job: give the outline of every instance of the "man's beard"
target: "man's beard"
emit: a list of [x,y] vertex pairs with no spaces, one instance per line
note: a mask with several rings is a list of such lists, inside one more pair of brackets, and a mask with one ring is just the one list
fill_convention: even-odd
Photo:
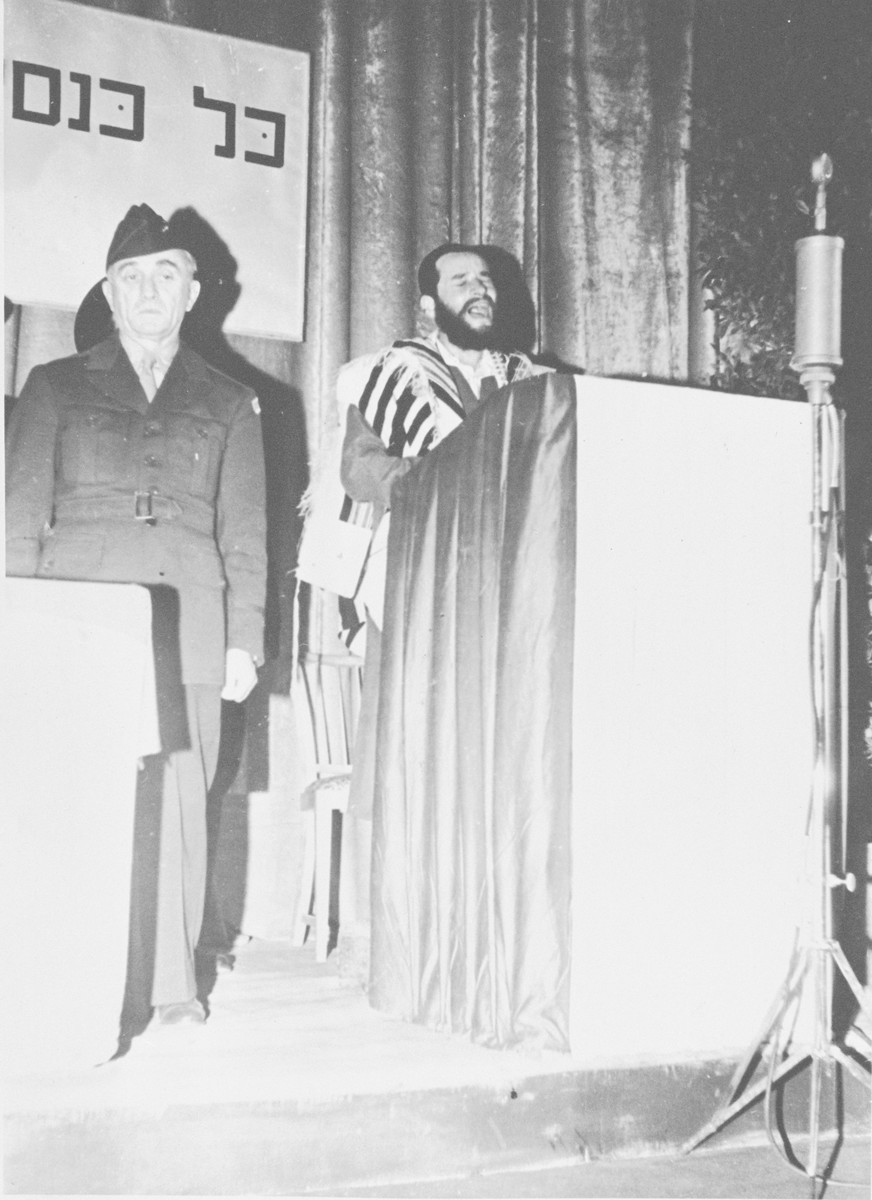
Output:
[[438,328],[452,344],[460,349],[471,350],[482,350],[495,348],[494,324],[484,329],[473,329],[461,315],[456,313],[435,296],[435,321]]

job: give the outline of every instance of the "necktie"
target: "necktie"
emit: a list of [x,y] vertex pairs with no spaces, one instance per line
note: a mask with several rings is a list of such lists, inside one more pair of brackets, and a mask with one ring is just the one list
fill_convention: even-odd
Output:
[[157,390],[157,383],[154,374],[154,368],[155,364],[154,360],[144,358],[140,366],[139,375],[141,383],[150,403],[153,399]]

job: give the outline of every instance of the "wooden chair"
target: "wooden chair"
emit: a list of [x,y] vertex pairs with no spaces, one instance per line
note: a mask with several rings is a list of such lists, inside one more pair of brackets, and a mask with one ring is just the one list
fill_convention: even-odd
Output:
[[294,932],[294,945],[304,945],[310,926],[315,926],[315,961],[326,962],[330,943],[334,866],[338,860],[339,830],[334,830],[334,813],[344,813],[347,809],[351,775],[351,755],[360,706],[363,659],[352,655],[310,655],[300,661],[294,693],[295,716],[303,738],[310,735],[314,777],[301,794],[304,825],[304,845],[300,890]]

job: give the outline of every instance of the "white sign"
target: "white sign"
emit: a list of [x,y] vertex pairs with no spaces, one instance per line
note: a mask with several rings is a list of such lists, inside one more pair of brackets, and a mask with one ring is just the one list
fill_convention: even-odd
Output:
[[309,58],[306,54],[57,0],[7,0],[4,54],[5,98],[6,296],[15,303],[77,309],[89,288],[101,277],[113,231],[130,206],[145,202],[167,219],[179,209],[192,210],[223,243],[238,286],[238,297],[223,326],[229,332],[294,340],[303,338],[308,124]]

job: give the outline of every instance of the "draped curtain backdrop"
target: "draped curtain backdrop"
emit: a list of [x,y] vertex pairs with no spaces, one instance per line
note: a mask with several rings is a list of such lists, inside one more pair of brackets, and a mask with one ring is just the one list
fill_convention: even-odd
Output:
[[[288,678],[297,502],[335,412],[334,375],[342,361],[414,331],[415,266],[427,250],[446,239],[496,243],[516,258],[536,311],[533,348],[553,361],[598,374],[686,380],[688,353],[688,220],[685,153],[689,139],[692,0],[314,0],[113,0],[95,6],[308,51],[312,54],[312,78],[306,334],[302,345],[234,338],[223,344],[218,365],[254,383],[265,398],[272,537],[271,634],[274,690],[285,690]],[[32,364],[72,350],[73,313],[14,309],[7,321],[7,393],[17,394]],[[313,610],[307,640],[316,647],[327,624],[320,604]]]

